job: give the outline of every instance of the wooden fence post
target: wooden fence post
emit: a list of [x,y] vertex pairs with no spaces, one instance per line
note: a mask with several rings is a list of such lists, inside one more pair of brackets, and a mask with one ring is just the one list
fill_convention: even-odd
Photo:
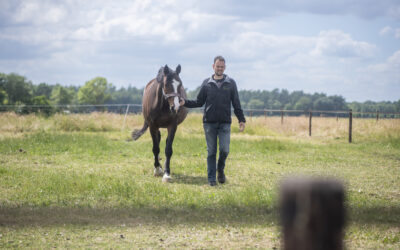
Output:
[[283,125],[283,118],[284,114],[283,116],[283,110],[281,108],[281,125]]
[[313,135],[312,134],[312,112],[310,109],[309,114],[309,136]]
[[280,209],[283,237],[283,250],[317,250],[321,249],[328,250],[339,250],[343,248],[343,240],[345,220],[344,191],[343,185],[339,181],[331,179],[319,179],[301,178],[289,178],[282,183],[280,193]]
[[353,121],[352,117],[353,113],[352,115],[352,109],[350,109],[349,112],[349,143],[353,142],[352,141],[352,119]]
[[377,110],[376,119],[377,123],[379,119],[379,110]]
[[126,120],[128,113],[130,105],[131,104],[128,104],[126,110],[124,118],[123,125],[121,129],[122,131],[124,129]]

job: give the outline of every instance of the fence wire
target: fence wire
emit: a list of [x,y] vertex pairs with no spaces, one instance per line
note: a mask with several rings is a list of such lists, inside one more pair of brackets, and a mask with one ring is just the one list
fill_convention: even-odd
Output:
[[[104,112],[123,114],[137,114],[142,112],[142,104],[113,104],[81,105],[69,104],[67,105],[0,105],[0,112],[13,112],[21,114],[36,113],[43,113],[47,114],[58,113],[63,113],[67,114],[72,113],[81,113]],[[322,116],[331,117],[348,117],[351,111],[354,118],[374,118],[378,119],[387,118],[397,119],[400,118],[400,112],[384,112],[380,111],[372,112],[365,112],[346,110],[329,111],[319,110],[294,110],[272,109],[242,109],[247,117],[268,116],[308,116],[311,111],[314,117]],[[203,108],[198,108],[189,110],[192,112],[197,113],[203,112]]]

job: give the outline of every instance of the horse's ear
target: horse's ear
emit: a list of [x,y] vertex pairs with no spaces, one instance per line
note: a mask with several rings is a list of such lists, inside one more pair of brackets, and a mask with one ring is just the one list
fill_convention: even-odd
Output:
[[163,81],[163,67],[161,67],[158,72],[156,79],[157,79],[157,82],[162,83]]
[[164,76],[167,76],[169,73],[169,69],[167,65],[165,65],[164,68]]
[[179,75],[181,71],[181,66],[180,63],[177,67],[175,72],[177,72],[175,73]]

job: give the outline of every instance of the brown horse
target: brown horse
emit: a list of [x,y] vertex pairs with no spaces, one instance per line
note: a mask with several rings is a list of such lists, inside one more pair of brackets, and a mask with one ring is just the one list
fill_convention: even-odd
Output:
[[[170,161],[173,151],[172,146],[177,127],[186,117],[188,112],[186,108],[180,106],[180,99],[182,98],[186,99],[186,93],[179,75],[182,66],[178,65],[175,71],[169,69],[167,65],[163,67],[161,67],[156,78],[150,81],[146,86],[143,94],[142,109],[145,121],[142,129],[132,132],[132,139],[137,140],[150,126],[150,132],[153,143],[154,165],[154,176],[161,176],[164,172],[163,183],[171,180],[170,165]],[[159,128],[167,128],[168,132],[166,143],[165,154],[166,158],[164,166],[165,168],[165,173],[163,170],[159,162],[160,142],[161,136]]]

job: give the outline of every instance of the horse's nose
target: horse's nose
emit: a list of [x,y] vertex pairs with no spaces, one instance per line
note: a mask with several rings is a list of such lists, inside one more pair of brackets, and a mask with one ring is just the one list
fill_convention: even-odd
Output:
[[176,110],[174,106],[170,106],[170,111],[174,113],[177,113],[177,108]]

